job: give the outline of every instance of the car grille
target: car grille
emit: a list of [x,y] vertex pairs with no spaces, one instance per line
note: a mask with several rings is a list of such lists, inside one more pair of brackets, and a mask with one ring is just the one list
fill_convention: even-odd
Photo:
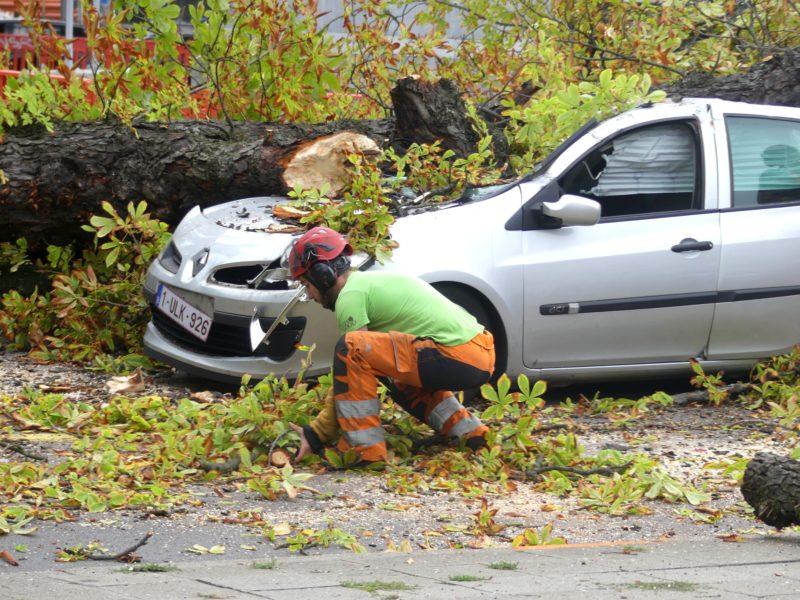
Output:
[[[151,304],[152,321],[158,331],[172,342],[188,350],[206,355],[231,357],[240,356],[254,356],[265,357],[278,361],[286,360],[292,355],[302,336],[306,323],[306,317],[290,317],[288,324],[279,325],[271,335],[269,345],[261,344],[254,353],[250,347],[249,324],[251,319],[234,315],[216,313],[207,338],[205,342],[194,336],[165,314]],[[269,318],[260,318],[261,327],[266,331],[275,319]]]
[[[208,280],[212,283],[239,287],[251,287],[248,283],[261,273],[265,267],[276,271],[280,269],[280,259],[277,259],[268,265],[262,264],[241,265],[237,266],[220,268],[214,271]],[[266,278],[261,281],[255,289],[266,290],[284,290],[289,289],[288,281],[284,278],[272,280],[269,273]]]

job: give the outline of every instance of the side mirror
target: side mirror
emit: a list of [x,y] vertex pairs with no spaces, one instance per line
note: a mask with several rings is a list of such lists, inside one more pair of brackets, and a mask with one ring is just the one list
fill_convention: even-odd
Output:
[[593,200],[579,196],[570,194],[564,194],[556,202],[543,202],[541,210],[544,215],[560,220],[562,226],[583,225],[593,225],[597,223],[601,215],[601,207],[599,203]]

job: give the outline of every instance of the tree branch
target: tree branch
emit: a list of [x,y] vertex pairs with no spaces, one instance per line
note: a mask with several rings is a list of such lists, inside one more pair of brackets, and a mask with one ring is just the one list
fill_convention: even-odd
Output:
[[143,538],[130,547],[114,555],[96,554],[89,554],[85,556],[89,560],[104,561],[119,560],[132,554],[136,550],[146,544],[153,535],[152,531],[147,532]]
[[36,461],[47,461],[47,457],[26,450],[20,445],[15,443],[8,440],[0,440],[0,445],[16,453]]

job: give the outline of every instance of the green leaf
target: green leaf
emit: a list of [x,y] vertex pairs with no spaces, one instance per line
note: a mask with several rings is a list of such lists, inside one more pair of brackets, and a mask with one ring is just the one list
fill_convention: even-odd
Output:
[[117,246],[110,251],[107,255],[105,259],[105,263],[108,268],[117,261],[121,249]]
[[528,377],[523,374],[520,374],[517,379],[517,384],[520,390],[525,397],[529,396],[530,388],[530,383]]
[[104,227],[105,226],[109,226],[113,227],[113,220],[109,219],[110,218],[103,217],[96,215],[90,216],[90,224],[96,228]]
[[239,456],[241,460],[241,464],[248,469],[252,469],[251,453],[247,447],[241,446],[239,449]]
[[480,390],[483,398],[491,402],[498,402],[499,400],[498,396],[493,387],[489,384],[485,384],[481,386]]
[[117,216],[116,210],[114,208],[112,204],[107,201],[103,201],[101,204],[102,207],[105,212],[113,217]]
[[499,398],[502,400],[507,396],[511,386],[511,382],[507,375],[503,374],[497,381],[497,389]]
[[686,499],[691,505],[696,506],[703,503],[708,502],[712,497],[708,494],[694,489],[687,489],[683,491]]

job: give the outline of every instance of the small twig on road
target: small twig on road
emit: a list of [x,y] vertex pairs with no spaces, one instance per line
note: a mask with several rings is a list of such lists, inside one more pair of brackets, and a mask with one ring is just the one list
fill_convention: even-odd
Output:
[[[306,551],[307,549],[316,548],[321,546],[321,543],[313,542],[307,545],[306,545],[298,550],[299,554],[303,555],[307,555]],[[274,547],[275,550],[284,549],[288,549],[290,543],[286,542],[275,546]]]
[[564,423],[553,423],[551,424],[543,425],[533,430],[533,433],[537,433],[546,431],[557,430],[561,430],[570,429],[571,425]]
[[85,556],[89,560],[104,561],[119,560],[130,555],[139,548],[146,544],[153,535],[154,532],[150,531],[145,534],[146,535],[132,546],[114,555],[99,554],[89,554]]
[[7,440],[0,440],[0,445],[16,453],[36,461],[47,461],[46,457],[29,451],[24,449],[21,445],[15,443]]
[[[709,402],[709,394],[707,390],[703,389],[694,391],[672,395],[674,405],[681,406],[694,402]],[[724,386],[718,389],[721,391],[727,392],[730,397],[734,397],[742,394],[752,389],[751,384],[745,383],[735,383],[730,385]]]

